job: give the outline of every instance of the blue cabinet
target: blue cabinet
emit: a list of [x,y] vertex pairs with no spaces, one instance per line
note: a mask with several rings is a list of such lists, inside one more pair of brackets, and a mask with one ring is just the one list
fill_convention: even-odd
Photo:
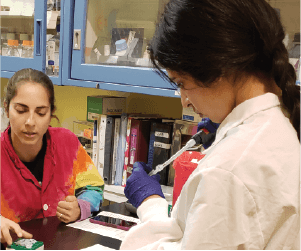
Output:
[[[169,83],[162,79],[156,74],[151,66],[147,52],[147,46],[154,33],[156,24],[168,0],[62,0],[6,0],[5,2],[12,2],[11,6],[2,6],[1,15],[1,77],[10,78],[17,70],[28,67],[47,72],[54,84],[59,85],[77,86],[136,93],[173,97],[179,97],[177,93]],[[31,49],[29,55],[22,55],[22,47]],[[18,55],[8,52],[13,47]],[[289,33],[291,28],[287,27]]]
[[[163,8],[165,1],[159,0],[134,0],[130,1],[116,0],[102,0],[74,1],[66,0],[64,8],[63,68],[62,77],[62,84],[128,92],[174,97],[178,97],[177,93],[170,84],[159,77],[152,68],[146,51],[147,45],[151,38],[154,32],[159,13]],[[72,20],[68,22],[65,20]]]
[[[45,43],[46,19],[46,5],[43,1],[33,0],[16,1],[12,1],[11,5],[7,6],[2,6],[1,15],[1,77],[8,78],[12,76],[17,71],[23,68],[28,67],[40,70],[44,70],[45,66]],[[24,49],[22,54],[22,47],[27,49]]]

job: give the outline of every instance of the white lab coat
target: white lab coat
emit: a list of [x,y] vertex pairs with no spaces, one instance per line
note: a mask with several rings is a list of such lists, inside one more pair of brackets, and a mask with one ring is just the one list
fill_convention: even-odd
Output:
[[138,208],[138,215],[142,223],[132,228],[122,242],[121,249],[247,249],[292,249],[299,239],[300,221],[299,205],[300,190],[300,145],[296,132],[282,111],[278,97],[270,92],[261,96],[250,99],[240,104],[227,116],[218,129],[216,139],[210,148],[203,152],[206,154],[185,184],[177,201],[172,211],[171,218],[167,215],[168,205],[165,199],[159,198],[148,200]]

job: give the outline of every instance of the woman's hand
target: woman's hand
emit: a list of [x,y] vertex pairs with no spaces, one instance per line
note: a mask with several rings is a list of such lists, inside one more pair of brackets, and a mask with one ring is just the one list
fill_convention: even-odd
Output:
[[133,166],[133,170],[131,174],[126,183],[126,186],[124,192],[129,201],[133,206],[137,208],[147,199],[155,197],[160,197],[164,198],[164,195],[162,191],[161,186],[159,182],[160,178],[160,174],[156,174],[150,177],[148,174],[152,169],[143,162],[135,162]]
[[79,219],[81,215],[81,213],[79,205],[76,197],[74,196],[67,196],[65,200],[66,201],[60,201],[58,204],[56,216],[57,216],[59,220],[65,223],[67,223],[75,221]]
[[21,229],[19,225],[13,221],[1,216],[1,243],[6,243],[9,245],[13,244],[12,243],[12,238],[10,234],[10,231],[12,231],[16,233],[19,238],[25,238],[29,239],[33,237],[32,234],[29,233]]

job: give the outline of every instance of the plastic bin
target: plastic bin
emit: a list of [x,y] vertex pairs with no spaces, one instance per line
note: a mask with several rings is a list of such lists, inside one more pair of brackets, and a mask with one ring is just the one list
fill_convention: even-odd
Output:
[[175,168],[175,174],[174,183],[173,194],[172,207],[175,204],[177,199],[181,192],[182,188],[186,182],[190,175],[196,168],[199,164],[195,162],[199,162],[205,155],[199,152],[193,151],[187,151],[183,153],[174,161],[173,166],[174,170]]

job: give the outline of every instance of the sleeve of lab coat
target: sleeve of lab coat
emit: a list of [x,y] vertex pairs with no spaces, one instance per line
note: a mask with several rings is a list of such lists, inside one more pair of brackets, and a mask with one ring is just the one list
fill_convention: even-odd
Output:
[[142,223],[131,229],[122,243],[121,249],[212,249],[264,249],[264,244],[254,200],[248,190],[240,180],[230,172],[217,168],[208,168],[190,178],[183,188],[182,193],[178,200],[176,205],[177,209],[172,213],[172,217],[167,217],[167,202],[161,198],[148,200],[138,208],[138,215]]

